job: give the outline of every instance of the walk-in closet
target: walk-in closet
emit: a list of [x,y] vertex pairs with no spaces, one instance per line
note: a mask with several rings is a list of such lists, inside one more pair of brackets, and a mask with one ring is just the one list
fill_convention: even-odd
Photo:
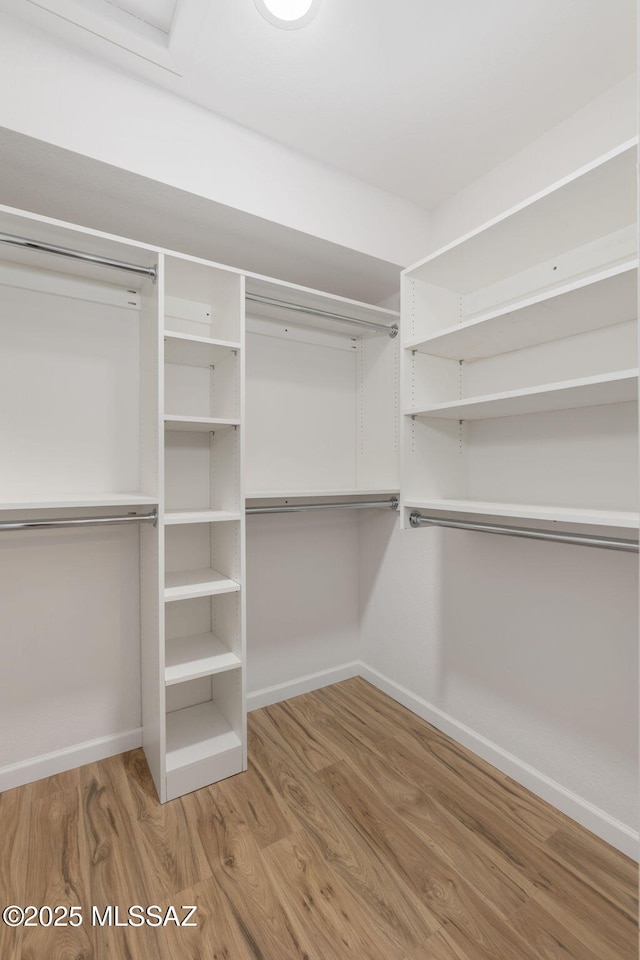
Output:
[[322,0],[91,0],[0,0],[0,727],[0,957],[4,960],[424,960],[633,960],[638,949],[638,134],[636,15],[633,0],[445,5]]

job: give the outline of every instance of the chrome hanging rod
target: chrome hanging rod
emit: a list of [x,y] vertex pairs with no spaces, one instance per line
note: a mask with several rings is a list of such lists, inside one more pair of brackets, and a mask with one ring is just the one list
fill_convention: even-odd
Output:
[[387,325],[368,320],[350,317],[311,307],[297,305],[293,303],[256,294],[246,293],[246,300],[286,309],[300,313],[346,323],[363,326],[386,334],[391,338],[395,338],[398,333],[398,324]]
[[150,267],[99,256],[22,237],[8,234],[0,233],[0,242],[11,245],[65,257],[71,259],[119,269],[131,273],[139,274],[150,277],[155,284],[157,277],[157,269],[155,265]]
[[507,525],[496,525],[473,521],[456,521],[424,516],[416,512],[410,515],[410,525],[415,528],[423,526],[436,526],[467,530],[525,538],[560,542],[630,552],[638,552],[639,545],[637,540],[618,539],[579,534],[560,533],[532,528],[524,528]]
[[155,509],[147,514],[131,514],[115,516],[105,516],[81,518],[57,518],[34,520],[0,521],[0,531],[12,531],[30,529],[65,528],[80,526],[99,526],[115,524],[124,524],[136,522],[150,522],[155,526],[157,522],[157,510]]
[[323,503],[258,507],[246,507],[246,515],[267,514],[295,513],[328,509],[360,509],[383,508],[394,510],[398,509],[398,498],[394,497],[387,500],[377,501],[366,501]]

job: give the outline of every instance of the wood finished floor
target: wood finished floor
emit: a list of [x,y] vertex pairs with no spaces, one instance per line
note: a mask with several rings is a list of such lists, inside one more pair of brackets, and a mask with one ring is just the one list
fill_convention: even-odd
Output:
[[[358,678],[250,714],[250,771],[160,807],[141,751],[135,751],[1,794],[0,799],[0,904],[81,905],[86,920],[82,928],[0,928],[0,960],[396,960],[634,960],[637,956],[637,865]],[[197,905],[198,928],[94,928],[88,923],[92,905]]]

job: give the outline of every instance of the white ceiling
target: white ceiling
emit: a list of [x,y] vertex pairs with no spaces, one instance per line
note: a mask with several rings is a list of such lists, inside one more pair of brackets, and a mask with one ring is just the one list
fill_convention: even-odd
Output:
[[[187,58],[182,50],[180,75],[51,14],[55,2],[69,6],[72,0],[48,0],[48,10],[27,0],[12,0],[10,8],[77,44],[189,100],[374,185],[429,208],[459,190],[635,71],[635,0],[323,0],[319,15],[302,30],[278,30],[261,16],[252,0],[179,1],[174,22],[184,34],[186,17],[192,16],[189,34],[196,38]],[[90,0],[108,9],[143,14],[149,0]],[[163,1],[161,13],[166,24],[173,2]]]

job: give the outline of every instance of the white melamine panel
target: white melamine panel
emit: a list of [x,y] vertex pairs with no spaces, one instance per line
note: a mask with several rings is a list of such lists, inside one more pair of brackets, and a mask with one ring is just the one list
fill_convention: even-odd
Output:
[[190,259],[167,256],[165,268],[165,330],[199,337],[238,342],[240,338],[241,322],[240,277],[235,273],[215,268],[207,264]]
[[274,337],[252,334],[248,336],[247,365],[247,487],[266,496],[270,491],[327,490],[357,487],[357,359],[356,352]]
[[164,597],[166,602],[174,601],[238,591],[241,585],[211,568],[185,570],[166,573]]
[[203,433],[208,433],[239,425],[239,419],[204,417],[165,415],[164,420],[167,429],[173,431]]
[[358,486],[365,489],[379,487],[386,483],[391,489],[399,487],[400,446],[399,427],[400,414],[399,379],[399,338],[378,337],[362,339],[359,343],[358,352],[357,386],[358,408],[357,467]]
[[438,356],[459,360],[475,360],[578,334],[590,330],[635,319],[637,315],[637,262],[633,260],[528,298],[506,309],[489,312],[478,318],[452,326],[421,341],[407,343],[407,347]]
[[232,520],[240,520],[240,514],[216,510],[188,510],[165,513],[164,519],[165,525],[201,523],[222,522]]
[[227,649],[221,640],[211,633],[206,633],[171,640],[167,642],[165,677],[166,684],[170,685],[222,672],[240,667],[242,662],[238,656]]
[[509,417],[516,415],[620,403],[637,399],[638,373],[637,368],[618,373],[606,374],[489,395],[472,399],[436,404],[428,408],[408,410],[407,415],[414,416],[461,420],[474,420]]
[[197,367],[206,367],[219,361],[228,359],[229,354],[240,349],[239,343],[189,335],[166,330],[164,336],[165,362],[172,364]]
[[3,639],[2,688],[0,712],[3,734],[0,749],[0,767],[71,748],[81,743],[139,730],[141,724],[140,701],[140,623],[139,536],[137,526],[3,533],[0,537],[0,635]]
[[82,491],[82,495],[155,494],[140,487],[140,315],[138,310],[47,294],[43,292],[0,286],[2,320],[0,362],[0,407],[9,412],[0,425],[0,443],[7,453],[0,468],[0,499],[8,501],[51,501]]

